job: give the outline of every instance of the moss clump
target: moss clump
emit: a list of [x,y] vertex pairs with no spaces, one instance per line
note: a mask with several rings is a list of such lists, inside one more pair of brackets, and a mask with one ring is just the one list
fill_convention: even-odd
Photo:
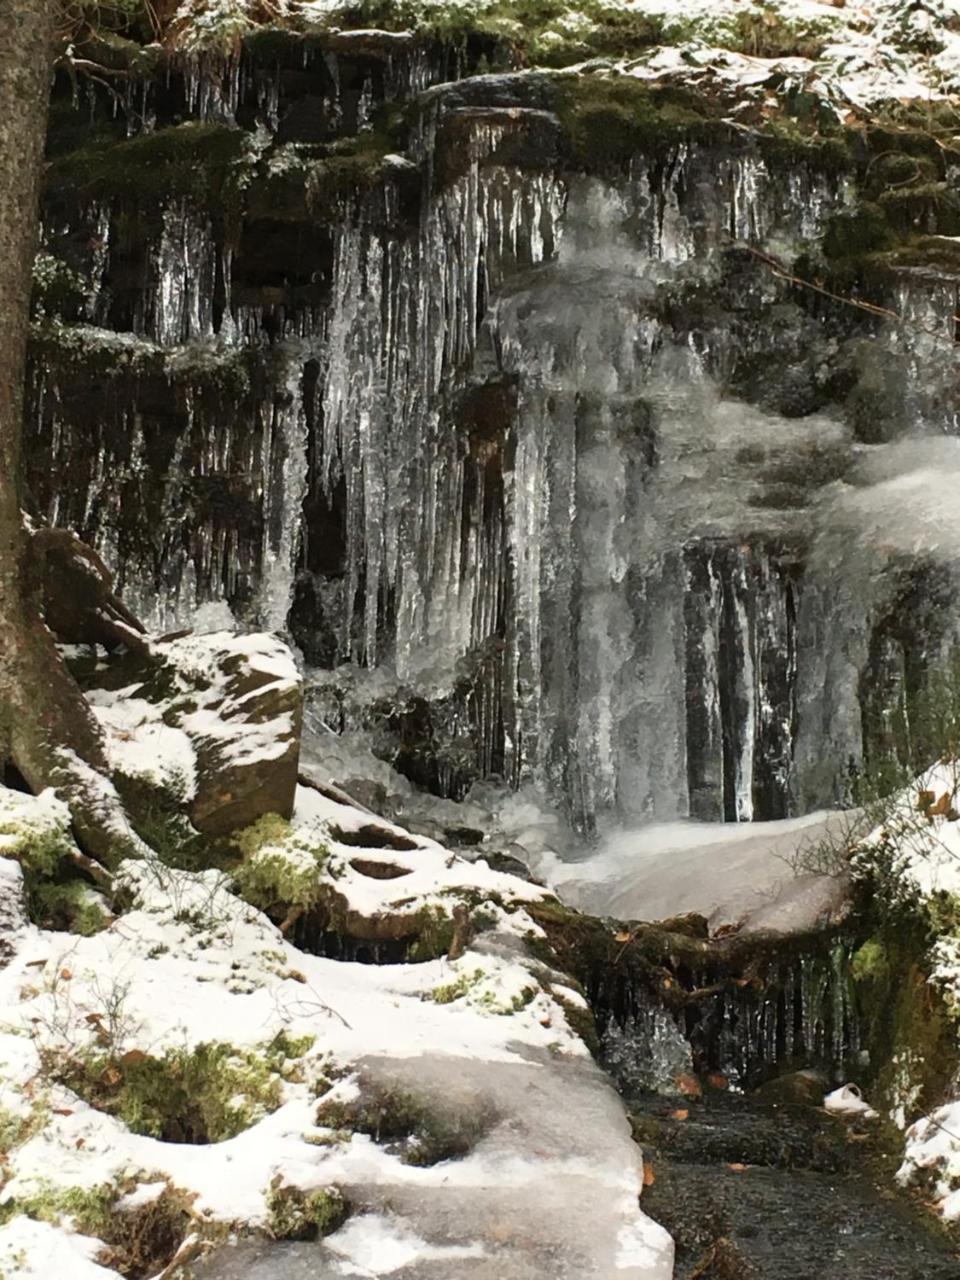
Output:
[[162,785],[146,777],[117,773],[113,779],[136,832],[150,847],[165,866],[188,871],[198,871],[211,867],[222,867],[227,859],[227,850],[199,833],[188,819],[186,812],[186,788],[182,779],[174,777]]
[[438,986],[423,996],[423,1000],[428,1000],[438,1004],[450,1004],[466,995],[478,982],[482,981],[485,976],[483,969],[476,969],[471,973],[465,973],[459,976],[455,981]]
[[305,1191],[296,1187],[284,1185],[280,1174],[274,1178],[267,1199],[270,1232],[276,1239],[309,1240],[324,1236],[338,1229],[348,1215],[348,1207],[340,1191],[335,1186]]
[[69,879],[64,881],[40,882],[30,887],[28,894],[29,917],[44,929],[67,931],[87,938],[105,929],[112,919],[102,897],[92,890],[87,882],[77,879]]
[[884,251],[892,246],[896,239],[884,212],[876,203],[863,202],[853,211],[836,215],[828,223],[823,240],[823,252],[828,259],[847,259]]
[[118,1189],[113,1183],[102,1184],[92,1187],[58,1187],[45,1182],[33,1193],[7,1201],[2,1207],[2,1220],[6,1221],[18,1214],[23,1214],[36,1220],[56,1224],[68,1219],[74,1230],[82,1234],[103,1237],[109,1229],[111,1210],[118,1196]]
[[888,961],[887,952],[881,940],[877,938],[870,938],[856,950],[851,958],[851,974],[855,982],[860,982],[882,980],[888,973]]
[[171,1142],[204,1144],[224,1141],[237,1135],[282,1104],[284,1083],[303,1076],[299,1060],[312,1044],[312,1037],[294,1041],[283,1033],[258,1048],[241,1050],[227,1043],[203,1043],[190,1050],[172,1050],[159,1059],[137,1050],[119,1055],[106,1050],[48,1064],[51,1074],[98,1109],[118,1117],[130,1130]]
[[334,1100],[321,1102],[316,1117],[316,1124],[335,1130],[366,1134],[405,1164],[424,1167],[466,1156],[492,1124],[494,1117],[484,1105],[456,1108],[404,1089],[365,1088],[359,1097],[349,1102]]
[[307,911],[318,905],[324,897],[327,886],[323,883],[322,874],[329,857],[329,848],[321,842],[309,842],[294,834],[290,823],[276,814],[267,814],[251,826],[233,837],[233,842],[244,857],[233,873],[235,888],[246,901],[271,915],[286,914],[292,907]]
[[431,905],[423,908],[412,917],[410,922],[409,933],[416,936],[408,947],[407,958],[409,962],[418,963],[440,958],[447,955],[454,939],[456,925],[452,917],[440,905]]
[[232,842],[244,858],[249,858],[260,852],[266,845],[279,845],[288,839],[292,830],[290,821],[275,813],[268,813],[249,826],[232,835]]

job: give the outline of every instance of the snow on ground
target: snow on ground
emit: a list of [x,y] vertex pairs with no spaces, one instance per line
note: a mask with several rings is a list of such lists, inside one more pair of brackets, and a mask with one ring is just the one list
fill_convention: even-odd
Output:
[[883,815],[883,820],[863,841],[863,856],[867,856],[889,836],[894,841],[897,855],[896,869],[906,885],[925,900],[935,893],[960,894],[960,794],[960,760],[946,760],[938,762],[916,778],[911,786],[903,790]]
[[[938,97],[960,90],[960,3],[956,0],[861,0],[857,3],[822,3],[812,0],[694,0],[586,0],[581,9],[574,2],[550,17],[548,9],[540,20],[537,44],[545,51],[567,46],[602,26],[647,18],[660,24],[662,42],[619,68],[646,79],[704,80],[762,98],[772,78],[781,79],[777,92],[801,88],[836,106],[839,115],[847,107],[865,107],[884,101]],[[522,39],[531,36],[528,12],[514,12],[505,0],[413,0],[402,9],[411,30],[457,19]],[[287,7],[288,18],[324,29],[342,22],[345,8],[341,0],[311,0]],[[789,50],[793,42],[808,56],[757,57],[773,40]]]
[[[377,966],[334,961],[297,950],[265,916],[236,896],[223,873],[175,871],[152,860],[124,862],[116,876],[131,906],[93,938],[42,930],[22,919],[7,919],[8,964],[0,970],[0,1115],[21,1126],[0,1172],[0,1209],[79,1188],[113,1185],[136,1199],[164,1179],[191,1196],[198,1228],[209,1233],[213,1223],[269,1231],[271,1187],[346,1187],[361,1211],[330,1239],[330,1249],[374,1275],[365,1260],[386,1246],[408,1260],[449,1257],[463,1275],[487,1250],[484,1222],[464,1211],[464,1237],[450,1241],[434,1220],[445,1197],[513,1196],[532,1223],[540,1200],[552,1202],[552,1232],[585,1211],[618,1245],[620,1261],[595,1275],[669,1276],[670,1238],[636,1210],[642,1171],[617,1100],[568,1023],[558,996],[581,1008],[582,996],[526,959],[517,935],[537,929],[522,907],[544,890],[460,859],[433,841],[417,838],[308,788],[299,788],[293,823],[265,851],[296,864],[304,849],[324,847],[321,875],[364,917],[432,906],[447,913],[463,892],[475,903],[496,894],[489,924],[460,959]],[[274,1106],[238,1096],[236,1106],[250,1106],[248,1127],[223,1141],[198,1145],[137,1134],[63,1084],[65,1063],[108,1057],[121,1064],[188,1053],[203,1044],[228,1043],[241,1064],[264,1054],[282,1031],[292,1046],[290,1063],[271,1062]],[[366,1134],[323,1125],[316,1099],[347,1106],[376,1077],[387,1090],[408,1071],[407,1088],[441,1100],[466,1081],[489,1102],[489,1131],[464,1159],[423,1168],[408,1163]],[[47,1224],[20,1213],[0,1228],[0,1268],[6,1280],[30,1276],[113,1277],[118,1273],[97,1264],[97,1248],[63,1210]],[[15,832],[62,831],[63,813],[49,794],[33,799],[0,790],[0,830],[8,852],[16,852]],[[350,865],[359,859],[402,865],[405,874],[394,879],[375,879]],[[572,1103],[585,1114],[599,1103],[603,1119],[584,1138],[567,1112]],[[16,896],[19,866],[0,859],[7,898]],[[384,1221],[385,1201],[401,1203],[406,1195],[412,1207]],[[372,827],[390,847],[370,848],[337,838],[372,840]],[[553,1203],[567,1186],[577,1211]],[[524,1128],[544,1134],[530,1152]]]
[[953,1221],[960,1220],[960,1101],[954,1101],[938,1108],[930,1115],[919,1120],[907,1130],[904,1160],[897,1174],[898,1181],[903,1185],[929,1180],[939,1210],[946,1219]]
[[[894,860],[887,870],[888,884],[899,885],[904,899],[922,903],[936,897],[947,900],[960,894],[960,761],[945,758],[924,771],[888,805],[882,821],[869,833],[854,858],[854,867],[870,867],[883,851]],[[960,1100],[953,1100],[906,1127],[904,1157],[897,1176],[901,1185],[918,1184],[931,1188],[939,1211],[949,1220],[960,1220]],[[937,939],[930,952],[930,982],[939,989],[955,1020],[960,1016],[960,938],[946,934]],[[906,1126],[909,1107],[917,1092],[909,1053],[894,1058],[898,1069],[896,1093],[903,1097],[891,1116],[901,1129]]]

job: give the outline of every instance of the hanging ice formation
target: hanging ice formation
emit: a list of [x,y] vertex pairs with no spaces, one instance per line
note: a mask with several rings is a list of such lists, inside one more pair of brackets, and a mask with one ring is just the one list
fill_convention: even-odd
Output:
[[[228,202],[171,197],[137,239],[119,199],[46,212],[47,240],[85,239],[88,284],[67,343],[50,334],[32,386],[36,489],[50,516],[91,536],[117,568],[121,587],[153,626],[224,615],[292,632],[312,664],[371,668],[378,706],[414,698],[435,710],[435,732],[458,744],[458,765],[438,768],[430,784],[455,795],[486,775],[545,787],[586,830],[604,813],[631,819],[778,817],[833,797],[847,759],[862,750],[860,674],[872,660],[890,672],[946,643],[954,625],[948,610],[931,609],[929,634],[903,638],[889,618],[916,564],[941,555],[951,498],[938,490],[928,520],[894,464],[897,436],[940,433],[939,477],[955,476],[954,282],[904,274],[891,306],[906,322],[875,321],[867,339],[822,325],[754,249],[786,261],[817,237],[848,199],[844,180],[812,159],[772,160],[750,139],[680,144],[637,158],[619,178],[588,177],[564,163],[560,125],[523,78],[478,77],[469,93],[429,87],[462,71],[403,38],[373,58],[355,33],[342,33],[280,73],[244,58],[216,69],[190,64],[182,108],[210,127],[241,125],[252,201],[240,216]],[[373,137],[378,104],[425,94],[427,109],[407,156],[384,155],[372,179],[357,161],[353,189],[326,192],[331,166],[288,208],[285,184],[343,136]],[[149,128],[165,102],[145,94],[137,109]],[[852,379],[861,401],[837,408]]]

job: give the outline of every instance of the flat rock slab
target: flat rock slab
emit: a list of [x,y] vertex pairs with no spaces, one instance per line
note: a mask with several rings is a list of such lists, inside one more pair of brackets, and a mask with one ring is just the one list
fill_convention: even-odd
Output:
[[592,1060],[521,1049],[523,1060],[496,1062],[438,1056],[369,1058],[358,1064],[363,1089],[432,1096],[445,1115],[473,1116],[471,1148],[463,1158],[418,1168],[397,1161],[394,1178],[357,1176],[354,1164],[339,1185],[352,1213],[345,1226],[322,1242],[290,1244],[249,1243],[220,1252],[192,1270],[198,1280],[319,1280],[329,1276],[354,1280],[388,1274],[396,1280],[572,1280],[671,1280],[674,1249],[669,1235],[639,1211],[642,1167],[620,1099]]

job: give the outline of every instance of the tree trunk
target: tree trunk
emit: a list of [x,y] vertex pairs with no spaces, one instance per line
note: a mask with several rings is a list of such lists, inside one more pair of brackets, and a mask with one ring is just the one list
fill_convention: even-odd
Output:
[[21,514],[20,463],[25,368],[32,266],[36,247],[40,187],[54,49],[56,0],[0,0],[0,249],[0,763],[13,762],[33,791],[54,785],[70,806],[78,839],[96,857],[107,860],[137,846],[111,786],[99,726],[63,662],[28,587],[27,549]]

